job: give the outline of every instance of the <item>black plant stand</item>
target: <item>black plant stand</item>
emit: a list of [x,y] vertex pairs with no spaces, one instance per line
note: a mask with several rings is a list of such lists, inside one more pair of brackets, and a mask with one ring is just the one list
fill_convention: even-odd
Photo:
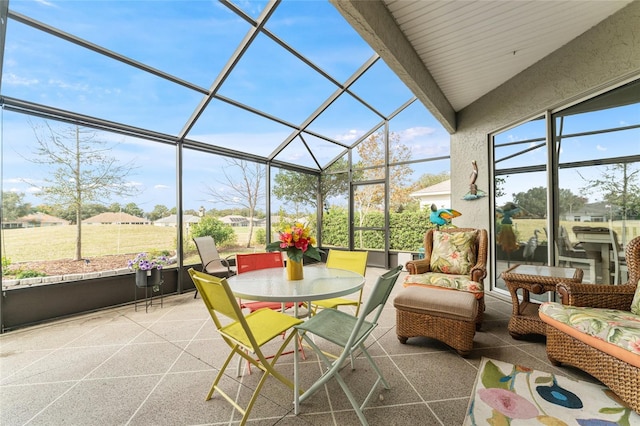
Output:
[[157,286],[160,294],[160,307],[163,308],[163,278],[162,271],[158,269],[154,269],[149,271],[145,271],[137,270],[136,273],[134,293],[134,308],[137,312],[138,288],[144,288],[145,292],[145,312],[148,312],[148,307],[153,306],[154,292],[155,294],[154,287]]

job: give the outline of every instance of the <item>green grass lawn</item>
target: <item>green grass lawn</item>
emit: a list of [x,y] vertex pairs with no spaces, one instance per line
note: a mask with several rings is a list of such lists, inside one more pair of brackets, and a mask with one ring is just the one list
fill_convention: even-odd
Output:
[[[547,240],[547,236],[544,231],[546,227],[546,220],[542,219],[513,219],[514,228],[519,242],[527,242],[533,236],[536,229],[541,231],[538,235],[538,239],[539,243]],[[609,222],[583,222],[561,221],[561,226],[564,226],[568,232],[571,242],[576,243],[577,241],[572,229],[575,226],[604,227],[609,227]],[[627,230],[626,237],[626,243],[640,234],[640,221],[636,220],[627,220],[625,225]],[[614,221],[613,228],[620,239],[622,235],[622,221]]]
[[[133,254],[158,250],[168,250],[174,254],[177,243],[176,229],[172,227],[162,227],[146,225],[84,225],[82,229],[82,256],[88,258],[121,254]],[[10,259],[12,263],[49,260],[72,259],[75,253],[76,226],[53,226],[49,227],[14,229],[2,229],[2,256]],[[237,244],[229,247],[219,246],[218,250],[223,255],[245,250],[248,233],[248,228],[234,228],[237,238]],[[189,236],[189,244],[187,248],[189,257],[197,254]]]
[[[84,225],[82,229],[82,256],[91,258],[109,255],[126,254],[133,254],[158,250],[168,250],[173,253],[177,244],[176,229],[172,227],[161,227],[146,225]],[[2,256],[10,259],[12,263],[49,260],[73,259],[75,251],[76,226],[53,226],[36,228],[10,229],[2,230]],[[543,230],[546,226],[545,219],[514,219],[514,225],[519,241],[525,242],[533,235],[535,228],[543,232],[538,234],[539,242],[548,240]],[[236,244],[217,247],[222,256],[234,253],[265,249],[264,247],[246,248],[248,227],[233,227],[236,234]],[[640,234],[640,221],[627,221],[627,241]],[[571,231],[573,225],[592,226],[609,226],[605,222],[563,222],[573,240],[575,237]],[[189,235],[187,236],[187,260],[198,255]],[[621,235],[621,222],[614,222],[614,229]]]

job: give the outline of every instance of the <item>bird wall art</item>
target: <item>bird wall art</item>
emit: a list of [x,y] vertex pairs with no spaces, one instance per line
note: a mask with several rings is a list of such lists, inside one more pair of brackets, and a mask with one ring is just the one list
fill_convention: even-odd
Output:
[[460,212],[453,209],[447,209],[443,208],[439,210],[436,205],[432,203],[431,207],[430,222],[435,225],[438,230],[441,227],[456,227],[451,222],[453,218],[461,216]]
[[512,218],[519,215],[523,210],[513,202],[507,202],[503,207],[496,207],[496,212],[499,218],[501,218],[499,231],[496,237],[497,243],[507,255],[508,263],[510,263],[510,254],[519,249],[519,245],[517,241],[516,236],[512,228]]
[[472,162],[472,172],[470,176],[469,192],[465,194],[462,198],[464,200],[475,200],[485,196],[486,192],[479,189],[475,183],[478,176],[478,169],[477,164],[474,159]]

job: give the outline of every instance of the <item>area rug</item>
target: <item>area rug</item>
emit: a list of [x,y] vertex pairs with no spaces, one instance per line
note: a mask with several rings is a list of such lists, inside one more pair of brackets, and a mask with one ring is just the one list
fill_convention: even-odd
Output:
[[606,387],[553,374],[534,370],[529,368],[483,357],[478,373],[465,419],[464,426],[486,425],[511,425],[539,425],[554,426],[569,425],[592,426],[619,425],[640,425],[640,416],[628,407]]

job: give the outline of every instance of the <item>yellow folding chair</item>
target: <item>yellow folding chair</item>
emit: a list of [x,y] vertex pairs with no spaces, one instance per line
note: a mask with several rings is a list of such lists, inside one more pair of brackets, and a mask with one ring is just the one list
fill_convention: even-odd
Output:
[[[296,330],[292,329],[269,363],[261,349],[263,345],[271,341],[296,325],[302,324],[301,320],[267,308],[261,309],[244,316],[225,278],[218,278],[190,268],[189,273],[209,312],[219,333],[232,350],[224,362],[214,381],[205,400],[210,400],[215,390],[243,415],[240,425],[245,424],[267,378],[273,376],[289,388],[294,390],[294,384],[273,367],[285,348],[296,334]],[[235,353],[245,359],[263,372],[247,406],[243,408],[231,397],[224,392],[218,385]],[[219,319],[219,314],[228,317],[233,322],[223,326]],[[246,351],[250,351],[254,356],[249,355]]]
[[[345,251],[330,249],[328,255],[326,265],[327,268],[334,268],[348,270],[358,273],[364,276],[366,272],[368,253],[367,251]],[[340,297],[321,300],[311,302],[312,307],[311,311],[314,316],[318,308],[326,308],[335,309],[341,306],[356,306],[356,316],[358,315],[362,298],[362,289],[361,289],[357,300]]]

